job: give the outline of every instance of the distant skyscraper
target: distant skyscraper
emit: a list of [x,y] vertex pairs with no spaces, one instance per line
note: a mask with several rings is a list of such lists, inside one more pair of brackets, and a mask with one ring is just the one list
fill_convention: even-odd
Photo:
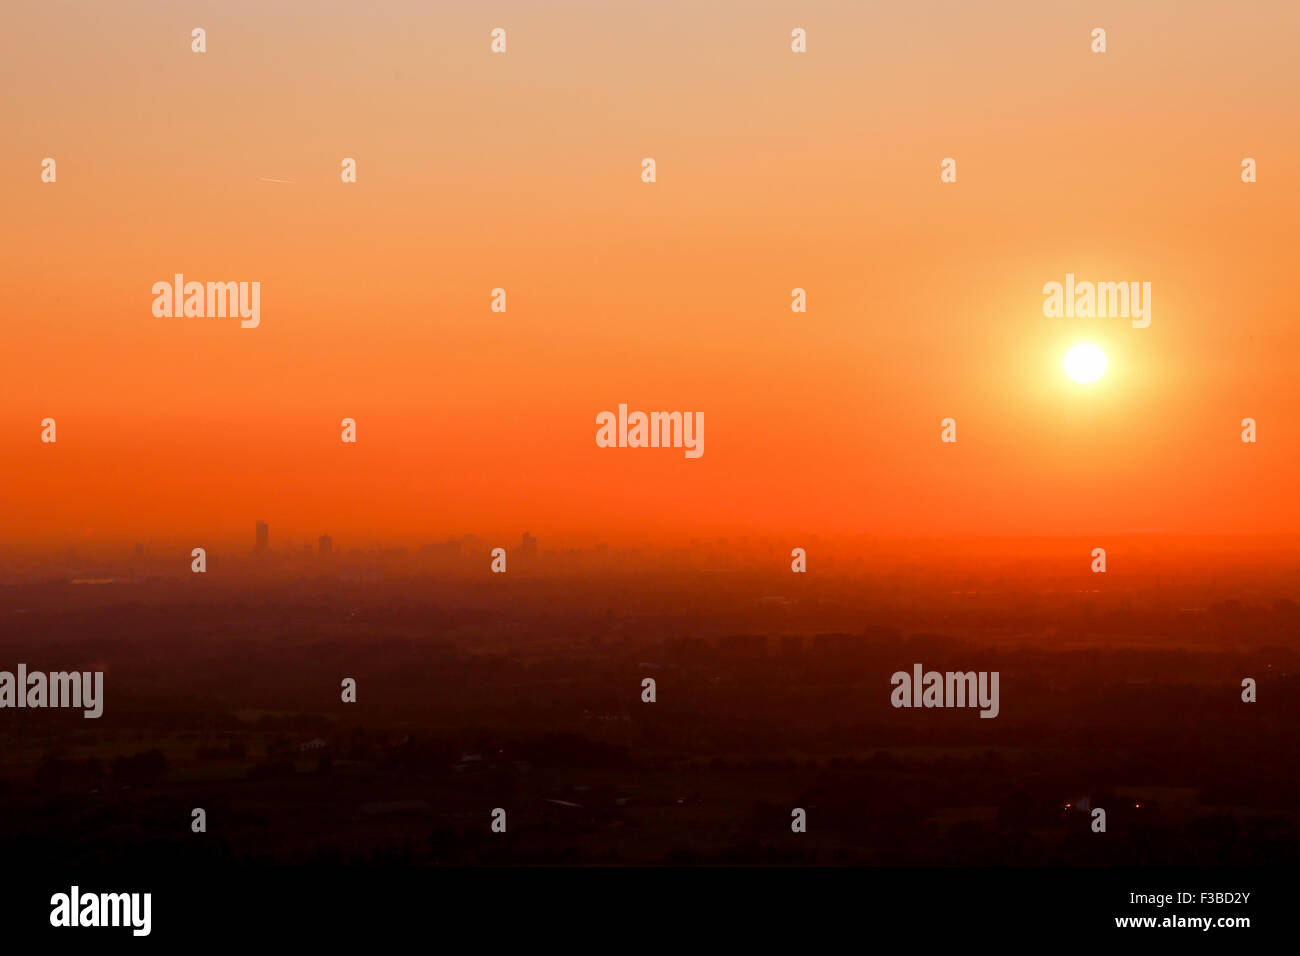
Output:
[[524,532],[521,544],[521,551],[522,555],[528,558],[536,558],[538,549],[538,539],[527,532]]
[[331,536],[327,535],[321,535],[318,540],[319,554],[324,555],[332,554],[333,549],[333,541]]
[[256,523],[256,553],[263,553],[267,552],[269,548],[269,527],[266,522],[259,520]]

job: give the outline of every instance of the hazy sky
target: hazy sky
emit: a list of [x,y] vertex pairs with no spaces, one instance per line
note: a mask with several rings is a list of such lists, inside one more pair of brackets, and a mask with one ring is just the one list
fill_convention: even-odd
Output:
[[[417,540],[451,532],[532,532],[549,541],[811,532],[916,535],[1299,531],[1300,298],[1298,4],[1165,2],[869,3],[271,3],[25,4],[0,11],[0,295],[0,484],[5,542],[208,537],[250,540],[255,517],[284,534]],[[705,413],[705,454],[595,447],[595,415],[618,406]],[[1152,283],[1151,327],[1119,319],[1045,319],[1042,286],[1072,271],[1081,279]],[[218,318],[155,318],[150,287],[180,271],[190,280],[261,282],[261,327]],[[1102,345],[1111,365],[1100,383],[1080,387],[1062,374],[1062,354],[1080,340]],[[491,55],[489,30],[507,29],[508,54]],[[341,158],[357,158],[358,183],[340,183]],[[358,444],[340,443],[341,418],[357,419]],[[791,28],[808,30],[808,53],[790,53]],[[939,183],[939,162],[957,159],[958,183]],[[957,419],[958,443],[939,443],[942,418]],[[1239,441],[1245,416],[1258,419],[1258,444]],[[57,419],[58,443],[40,443],[40,421]],[[1258,183],[1240,182],[1244,156],[1258,160]],[[1108,52],[1092,54],[1089,32],[1106,27]],[[656,158],[658,182],[641,183],[641,158]],[[489,311],[492,288],[507,289],[508,312]],[[808,313],[791,313],[792,288],[807,289]],[[207,53],[189,51],[194,26],[207,29]],[[39,181],[44,156],[57,159],[57,183]]]

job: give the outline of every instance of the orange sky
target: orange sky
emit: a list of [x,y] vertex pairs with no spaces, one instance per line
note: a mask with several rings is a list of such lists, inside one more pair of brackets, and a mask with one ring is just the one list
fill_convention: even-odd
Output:
[[[678,540],[728,534],[1024,535],[1150,530],[1189,533],[1299,532],[1300,288],[1298,5],[1211,3],[717,3],[382,4],[229,2],[29,5],[0,13],[0,218],[0,496],[6,516],[0,542],[251,539],[254,518],[268,519],[276,539],[330,532],[346,543],[530,530],[547,540]],[[623,401],[634,408],[705,412],[705,454],[595,447],[595,415]],[[261,327],[243,331],[236,319],[154,318],[150,286],[179,272],[192,279],[262,282]],[[1069,271],[1083,279],[1152,282],[1153,321],[1043,318],[1041,287]],[[1061,357],[1078,340],[1100,343],[1111,361],[1105,379],[1085,389],[1063,377]],[[489,54],[491,27],[507,28],[509,53]],[[938,182],[942,157],[958,159],[958,184]],[[339,183],[342,157],[358,159],[358,184]],[[339,442],[341,418],[358,420],[359,444]],[[1258,445],[1238,440],[1244,416],[1259,420]],[[1259,183],[1240,182],[1242,156],[1258,159]],[[190,53],[191,27],[208,29],[208,53]],[[958,444],[940,444],[939,421],[957,419]],[[1089,52],[1092,27],[1108,29],[1108,53]],[[788,50],[793,26],[808,30],[808,54]],[[58,160],[58,183],[40,183],[42,157]],[[640,182],[641,157],[657,159],[658,183]],[[488,311],[495,286],[508,289],[508,313]],[[39,442],[45,416],[58,420],[58,444]],[[789,311],[794,286],[808,290],[808,313]]]

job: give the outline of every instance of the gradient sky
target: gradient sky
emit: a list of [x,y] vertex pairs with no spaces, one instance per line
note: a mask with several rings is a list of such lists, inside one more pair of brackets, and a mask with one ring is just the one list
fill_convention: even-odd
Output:
[[[254,518],[269,520],[275,541],[330,532],[341,541],[417,541],[451,533],[536,533],[546,541],[684,540],[718,534],[1026,535],[1132,531],[1247,533],[1300,530],[1299,274],[1300,150],[1299,4],[1196,2],[833,3],[221,2],[21,4],[0,11],[0,316],[0,496],[6,517],[0,543],[251,539]],[[594,415],[617,406],[705,412],[705,454],[596,448]],[[235,319],[154,318],[150,286],[179,272],[194,280],[260,280],[262,327],[243,331]],[[1042,286],[1070,271],[1083,279],[1152,282],[1153,323],[1042,317]],[[1085,388],[1064,378],[1061,357],[1078,340],[1101,344],[1111,364],[1102,382]],[[489,54],[489,30],[508,29],[509,53]],[[359,183],[339,183],[341,157],[357,158]],[[942,157],[958,159],[958,184],[938,182]],[[359,444],[339,442],[341,418],[358,420]],[[1240,182],[1241,157],[1258,159],[1259,183]],[[1092,27],[1107,28],[1109,53],[1089,52]],[[1239,441],[1244,416],[1259,420],[1259,444]],[[957,419],[959,443],[940,444],[939,421]],[[58,419],[58,444],[39,443],[43,417]],[[789,52],[792,27],[808,30],[808,54]],[[807,289],[809,312],[790,313],[790,289]],[[193,26],[207,28],[208,53],[189,52]],[[58,183],[39,182],[43,156],[58,160]],[[641,157],[657,159],[658,183],[640,182]],[[508,313],[488,310],[495,286],[508,289]]]

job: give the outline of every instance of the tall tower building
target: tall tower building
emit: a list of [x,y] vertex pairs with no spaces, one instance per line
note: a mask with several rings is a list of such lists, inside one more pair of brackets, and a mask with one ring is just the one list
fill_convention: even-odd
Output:
[[327,535],[321,535],[318,540],[319,555],[328,555],[332,553],[333,549],[333,541],[331,536]]
[[259,554],[263,554],[267,552],[269,548],[269,527],[266,522],[259,520],[256,523],[256,544],[255,551]]

